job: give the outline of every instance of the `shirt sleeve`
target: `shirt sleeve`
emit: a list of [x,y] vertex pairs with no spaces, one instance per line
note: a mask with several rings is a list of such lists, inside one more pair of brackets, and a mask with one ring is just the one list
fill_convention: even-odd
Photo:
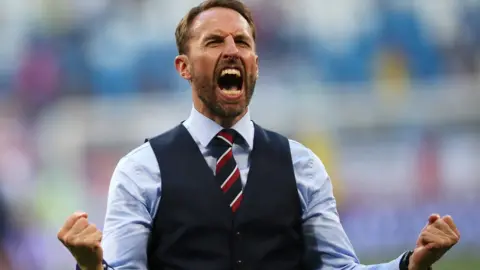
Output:
[[341,224],[333,192],[332,184],[323,164],[317,156],[309,149],[297,142],[291,141],[291,148],[295,174],[298,188],[303,210],[303,230],[306,248],[305,261],[308,270],[331,270],[335,269],[350,270],[398,270],[400,262],[403,254],[394,260],[387,263],[372,265],[361,265],[356,255],[354,249]]
[[[103,233],[102,245],[104,252],[104,261],[107,269],[123,270],[124,269],[147,269],[147,245],[152,226],[153,218],[160,199],[160,178],[158,166],[154,157],[144,155],[153,155],[153,150],[152,153],[145,153],[142,155],[133,155],[124,157],[117,166],[113,174],[109,190],[105,222]],[[138,157],[143,158],[140,161]]]

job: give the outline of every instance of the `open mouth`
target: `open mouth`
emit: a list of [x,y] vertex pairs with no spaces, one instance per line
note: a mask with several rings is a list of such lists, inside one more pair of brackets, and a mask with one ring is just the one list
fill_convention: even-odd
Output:
[[220,92],[228,97],[234,98],[240,96],[242,93],[243,81],[242,74],[239,69],[235,68],[227,68],[222,70],[218,78],[217,82],[219,89],[220,87]]

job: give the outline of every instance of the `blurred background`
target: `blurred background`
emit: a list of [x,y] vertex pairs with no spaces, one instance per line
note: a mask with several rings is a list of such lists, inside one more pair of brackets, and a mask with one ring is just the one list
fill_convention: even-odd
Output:
[[[413,246],[430,213],[452,214],[462,234],[461,242],[434,268],[459,270],[480,269],[480,92],[480,0],[275,0],[247,1],[253,9],[258,29],[258,52],[260,56],[260,75],[251,109],[255,121],[299,141],[311,148],[324,162],[333,181],[342,222],[363,263],[377,263],[391,260]],[[109,183],[113,169],[120,158],[148,138],[167,130],[186,118],[192,107],[189,87],[175,72],[173,62],[176,52],[174,30],[180,19],[199,0],[1,0],[0,5],[0,190],[0,269],[53,270],[73,269],[74,261],[55,236],[66,218],[76,210],[88,211],[92,221],[102,227]]]

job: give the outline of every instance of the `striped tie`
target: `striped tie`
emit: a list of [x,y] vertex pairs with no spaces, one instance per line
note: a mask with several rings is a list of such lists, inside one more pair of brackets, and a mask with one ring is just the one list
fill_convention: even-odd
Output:
[[223,130],[217,134],[215,142],[216,148],[216,154],[217,160],[215,177],[227,199],[233,212],[235,212],[239,207],[243,197],[242,190],[242,186],[239,169],[233,156],[232,148],[236,133],[234,130]]

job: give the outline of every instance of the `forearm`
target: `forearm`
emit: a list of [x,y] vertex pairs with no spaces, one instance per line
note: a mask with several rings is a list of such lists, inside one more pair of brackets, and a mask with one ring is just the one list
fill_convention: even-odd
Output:
[[[138,166],[130,159],[123,159],[119,164],[114,172],[110,186],[102,240],[103,256],[104,261],[108,263],[106,269],[124,270],[125,269],[147,269],[147,244],[149,239],[153,213],[156,213],[156,207],[160,198],[158,195],[160,192],[159,180],[151,178],[151,176],[160,174]],[[142,187],[137,184],[142,182]],[[155,161],[154,156],[151,160]]]
[[[308,269],[313,270],[329,270],[333,269],[352,270],[404,270],[400,268],[400,262],[404,254],[391,261],[379,264],[365,265],[361,264],[356,257],[352,257],[348,254],[343,255],[336,253],[338,254],[317,254],[318,258],[306,263],[309,266]],[[318,263],[313,262],[318,260]]]
[[[400,269],[400,264],[402,257],[403,259],[404,254],[402,254],[402,255],[393,260],[389,262],[378,264],[368,265],[354,264],[351,269],[352,270],[402,270],[404,269]],[[349,269],[351,268],[346,268]]]
[[[400,262],[404,254],[389,262],[375,265],[362,265],[355,253],[354,249],[347,236],[340,221],[330,179],[324,170],[322,165],[318,159],[314,158],[312,164],[311,168],[314,172],[308,173],[307,169],[298,171],[304,173],[313,175],[307,178],[299,173],[296,178],[306,182],[305,187],[312,186],[311,190],[304,191],[303,196],[305,199],[303,221],[303,230],[306,247],[305,263],[310,270],[329,270],[333,269],[352,270],[400,270]],[[315,185],[311,185],[312,178],[314,181]]]

